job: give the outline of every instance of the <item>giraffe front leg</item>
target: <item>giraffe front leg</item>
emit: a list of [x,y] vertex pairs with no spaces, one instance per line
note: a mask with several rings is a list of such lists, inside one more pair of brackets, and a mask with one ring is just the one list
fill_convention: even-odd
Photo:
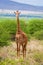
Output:
[[18,46],[18,56],[20,56],[20,43]]
[[25,45],[24,52],[26,58],[26,47]]
[[20,55],[20,45],[21,44],[17,43],[17,57],[21,56]]
[[23,49],[23,58],[27,57],[26,56],[26,46],[24,44]]
[[26,49],[23,49],[23,58],[27,57],[26,56]]
[[23,59],[24,57],[24,47],[22,48],[23,54]]
[[17,58],[18,56],[18,42],[17,44]]

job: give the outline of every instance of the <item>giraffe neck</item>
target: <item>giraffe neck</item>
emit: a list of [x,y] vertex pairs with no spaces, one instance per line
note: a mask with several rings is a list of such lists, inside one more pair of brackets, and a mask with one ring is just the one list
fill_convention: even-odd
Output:
[[20,32],[21,29],[20,28],[19,16],[17,16],[17,32]]

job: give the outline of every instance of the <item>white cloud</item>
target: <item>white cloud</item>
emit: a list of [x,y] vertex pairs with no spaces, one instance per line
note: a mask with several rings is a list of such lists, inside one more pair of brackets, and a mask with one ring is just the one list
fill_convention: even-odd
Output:
[[43,0],[9,0],[12,1],[23,3],[34,5],[39,6],[43,6]]

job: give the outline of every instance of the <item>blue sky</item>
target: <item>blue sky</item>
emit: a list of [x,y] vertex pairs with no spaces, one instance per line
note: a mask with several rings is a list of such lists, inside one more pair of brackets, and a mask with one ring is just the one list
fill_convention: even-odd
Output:
[[22,3],[29,4],[37,6],[43,6],[43,0],[10,0],[13,1]]

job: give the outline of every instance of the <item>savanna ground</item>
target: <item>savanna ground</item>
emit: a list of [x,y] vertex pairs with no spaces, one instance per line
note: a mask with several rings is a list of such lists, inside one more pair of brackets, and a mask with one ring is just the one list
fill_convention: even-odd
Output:
[[[10,41],[8,40],[9,38],[11,36],[9,35],[9,31],[12,32],[15,34],[16,28],[15,28],[16,26],[14,27],[15,24],[13,21],[15,20],[12,21],[12,20],[3,20],[3,19],[0,22],[2,21],[6,21],[4,23],[0,23],[0,65],[43,65],[43,24],[42,23],[43,23],[43,20],[33,20],[32,22],[29,23],[29,25],[27,23],[26,26],[24,26],[24,29],[22,25],[24,25],[24,23],[23,24],[21,24],[21,26],[25,33],[26,32],[29,39],[27,44],[26,58],[23,59],[23,57],[22,57],[22,49],[20,53],[20,57],[19,58],[17,58],[17,51],[16,51],[17,49],[16,49],[16,44],[15,41],[12,42],[11,40]],[[6,42],[7,40],[9,41],[10,45],[6,45],[8,43]],[[3,41],[5,42],[5,44],[2,42]],[[6,33],[6,30],[8,33]],[[33,22],[33,21],[35,21],[35,22]],[[8,24],[6,25],[6,23]],[[28,26],[30,26],[29,28]],[[7,22],[10,21],[10,22]],[[26,27],[26,30],[25,30]],[[10,23],[10,22],[12,22]],[[34,23],[34,25],[33,24]],[[1,26],[1,25],[3,25]],[[4,31],[4,33],[3,32]],[[30,33],[32,33],[30,34]],[[42,22],[41,22],[42,21]],[[13,22],[13,23],[12,23]],[[35,26],[34,26],[35,25]],[[28,34],[29,34],[29,35]]]
[[7,46],[1,47],[0,48],[0,65],[43,65],[43,41],[37,40],[32,40],[28,41],[27,47],[26,58],[24,60],[22,56],[22,52],[21,50],[20,58],[17,58],[16,44],[15,42],[11,42],[11,45],[6,47]]

